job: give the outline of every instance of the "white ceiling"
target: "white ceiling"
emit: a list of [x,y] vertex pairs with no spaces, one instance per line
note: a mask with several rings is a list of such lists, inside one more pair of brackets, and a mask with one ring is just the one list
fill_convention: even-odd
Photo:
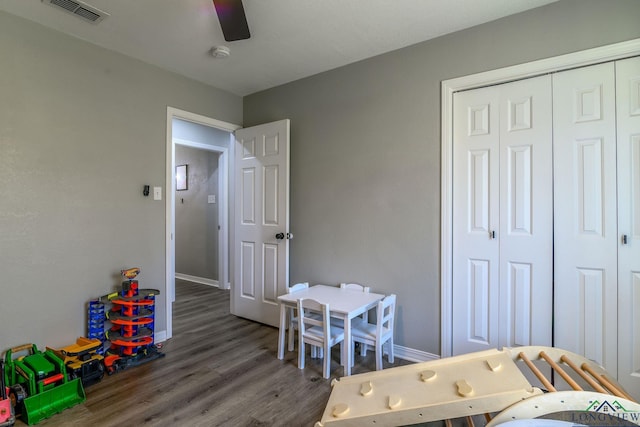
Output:
[[[111,15],[97,24],[89,23],[40,0],[0,0],[0,9],[107,48],[242,96],[315,74],[459,30],[550,3],[557,0],[243,0],[251,35],[249,40],[225,42],[211,0],[85,0],[88,4]],[[211,47],[223,44],[231,49],[231,57],[221,59],[210,56]]]

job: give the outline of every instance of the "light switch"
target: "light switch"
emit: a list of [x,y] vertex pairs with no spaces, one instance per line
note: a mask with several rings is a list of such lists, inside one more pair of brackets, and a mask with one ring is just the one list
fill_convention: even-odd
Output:
[[208,203],[211,204],[215,204],[216,202],[216,195],[208,195]]
[[153,190],[154,200],[162,200],[162,187],[154,187]]

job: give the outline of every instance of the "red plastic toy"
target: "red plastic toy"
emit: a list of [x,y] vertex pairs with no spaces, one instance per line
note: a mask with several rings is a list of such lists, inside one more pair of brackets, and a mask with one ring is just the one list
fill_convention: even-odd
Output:
[[0,427],[4,427],[13,426],[15,421],[15,417],[14,408],[8,396],[10,392],[9,388],[5,385],[4,364],[0,359]]
[[153,344],[155,295],[160,293],[155,289],[139,289],[138,282],[135,278],[140,272],[140,268],[132,268],[121,271],[122,276],[129,280],[123,281],[121,291],[104,296],[100,301],[112,303],[112,308],[106,312],[106,317],[113,326],[104,334],[111,343],[104,360],[107,373],[111,374],[120,369],[135,365],[163,356]]

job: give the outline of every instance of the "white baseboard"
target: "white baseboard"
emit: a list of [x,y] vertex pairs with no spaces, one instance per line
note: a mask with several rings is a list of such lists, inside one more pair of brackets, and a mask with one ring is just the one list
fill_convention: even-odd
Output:
[[219,281],[211,279],[179,273],[175,273],[175,278],[178,279],[193,282],[211,286],[220,288],[219,287]]
[[394,357],[413,362],[423,362],[427,361],[440,359],[439,355],[434,354],[410,348],[397,345],[394,345]]
[[[418,363],[423,362],[440,359],[439,355],[434,354],[398,345],[394,345],[394,357],[409,361]],[[154,335],[154,342],[157,343],[165,342],[167,339],[166,329],[161,331],[157,331]]]
[[163,342],[167,340],[167,335],[166,330],[162,330],[164,331],[159,331],[154,333],[154,343],[158,343]]
[[[411,348],[398,345],[394,345],[394,356],[401,359],[413,362],[422,362],[440,359],[439,355],[434,354]],[[218,281],[177,273],[174,276],[178,279],[194,282],[212,286],[219,287]],[[156,344],[157,343],[167,341],[167,335],[165,330],[159,331],[154,334]]]

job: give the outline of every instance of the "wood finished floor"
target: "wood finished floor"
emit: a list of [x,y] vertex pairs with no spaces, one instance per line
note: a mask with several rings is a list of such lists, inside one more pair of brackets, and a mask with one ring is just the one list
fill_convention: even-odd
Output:
[[[204,285],[178,280],[176,284],[176,301],[174,307],[173,338],[164,343],[162,351],[166,357],[106,377],[99,383],[86,388],[87,401],[37,424],[43,426],[298,426],[312,426],[321,419],[330,391],[330,381],[322,378],[321,360],[307,358],[307,365],[304,370],[297,369],[297,352],[287,352],[283,361],[276,358],[277,329],[231,315],[229,311],[230,292]],[[374,353],[369,351],[366,357],[356,356],[353,374],[375,370]],[[331,379],[341,375],[336,347],[333,358]],[[396,358],[395,366],[409,363]],[[15,426],[25,426],[20,420]],[[385,367],[391,366],[384,358]]]

